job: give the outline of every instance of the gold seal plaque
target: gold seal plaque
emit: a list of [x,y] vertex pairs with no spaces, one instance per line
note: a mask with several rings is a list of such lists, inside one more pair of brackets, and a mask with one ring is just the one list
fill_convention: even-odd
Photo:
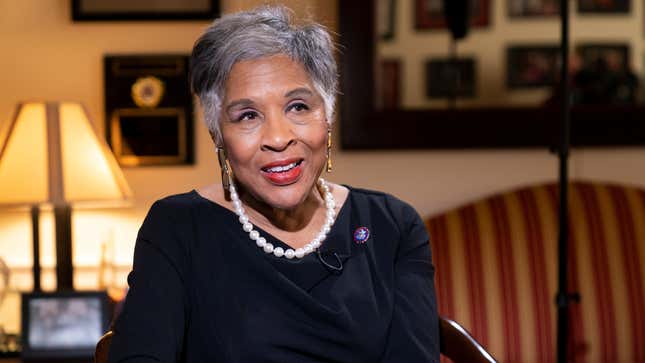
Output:
[[163,97],[165,90],[164,82],[158,78],[153,76],[139,77],[131,86],[131,96],[137,106],[143,108],[155,108],[160,102]]

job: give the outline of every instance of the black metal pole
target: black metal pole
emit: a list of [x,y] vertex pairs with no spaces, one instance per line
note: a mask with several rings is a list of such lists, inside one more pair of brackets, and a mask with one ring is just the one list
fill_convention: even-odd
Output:
[[451,89],[451,93],[449,101],[449,109],[456,109],[457,102],[458,92],[460,85],[460,73],[457,60],[457,40],[453,37],[450,44],[449,55],[453,74],[450,75],[455,77],[450,80],[453,82]]
[[568,313],[569,299],[567,278],[568,262],[568,164],[570,141],[570,82],[568,66],[569,60],[569,0],[561,0],[561,52],[562,58],[560,84],[562,88],[562,98],[561,102],[562,112],[561,136],[559,150],[559,200],[560,206],[559,213],[558,268],[558,292],[556,297],[557,313],[557,363],[563,363],[567,362],[567,351],[569,318]]
[[30,210],[32,227],[32,244],[33,262],[32,266],[33,282],[33,291],[37,292],[41,291],[41,271],[40,262],[39,235],[40,237],[39,228],[39,205],[32,205]]

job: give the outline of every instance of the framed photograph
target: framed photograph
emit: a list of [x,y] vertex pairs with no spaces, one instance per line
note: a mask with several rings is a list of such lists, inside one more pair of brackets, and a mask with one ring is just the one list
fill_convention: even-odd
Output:
[[377,78],[378,80],[378,86],[377,103],[381,109],[395,109],[401,106],[401,62],[397,59],[381,59],[379,65]]
[[[447,27],[447,23],[444,16],[443,0],[415,0],[415,27],[420,30],[427,29],[443,29]],[[470,19],[470,25],[473,27],[485,27],[489,25],[490,11],[490,0],[471,0]]]
[[583,67],[588,68],[605,67],[610,70],[618,72],[622,72],[629,69],[630,50],[627,44],[614,43],[614,44],[605,43],[603,44],[582,44],[577,47],[577,51],[581,58]]
[[121,0],[71,0],[72,12],[72,20],[77,21],[131,20],[211,20],[215,18],[219,15],[219,0],[139,0],[135,1]]
[[395,17],[395,8],[396,0],[377,0],[377,9],[376,7],[377,15],[376,14],[377,34],[379,39],[386,40],[392,39],[394,37]]
[[476,91],[476,79],[475,60],[472,58],[459,58],[457,59],[433,59],[426,62],[426,95],[430,98],[470,98],[475,97]]
[[507,86],[512,89],[531,88],[550,86],[555,85],[559,76],[560,68],[560,58],[559,47],[556,45],[545,45],[543,46],[512,46],[507,49]]
[[121,166],[171,165],[192,164],[194,160],[193,131],[193,99],[189,88],[188,73],[188,64],[189,60],[187,55],[138,55],[134,56],[106,56],[104,60],[106,138]]
[[85,292],[26,293],[22,295],[22,356],[26,359],[51,359],[92,358],[96,344],[101,336],[107,331],[109,322],[108,295],[104,292]]
[[557,16],[560,12],[560,0],[507,0],[508,5],[509,15],[512,18],[523,18],[544,17]]
[[611,14],[620,13],[629,13],[631,5],[631,0],[577,0],[578,10],[579,13]]

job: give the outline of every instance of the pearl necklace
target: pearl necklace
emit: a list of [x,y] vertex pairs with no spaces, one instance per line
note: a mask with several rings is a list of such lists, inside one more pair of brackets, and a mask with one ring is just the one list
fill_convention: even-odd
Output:
[[255,230],[253,225],[246,214],[238,195],[235,187],[231,181],[229,188],[230,196],[236,213],[244,231],[248,233],[251,240],[255,241],[257,246],[263,249],[265,253],[272,254],[277,257],[286,257],[287,259],[300,258],[317,250],[325,239],[331,228],[334,222],[335,212],[335,201],[325,180],[319,177],[318,182],[322,190],[326,207],[326,219],[321,230],[314,239],[304,246],[295,250],[290,248],[285,251],[282,247],[275,247],[270,243]]

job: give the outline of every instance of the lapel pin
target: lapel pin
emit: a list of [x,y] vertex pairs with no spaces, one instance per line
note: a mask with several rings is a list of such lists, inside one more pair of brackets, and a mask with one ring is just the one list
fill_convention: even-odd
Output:
[[366,242],[369,237],[370,233],[368,228],[363,226],[356,229],[353,235],[354,242],[358,244],[362,244]]

